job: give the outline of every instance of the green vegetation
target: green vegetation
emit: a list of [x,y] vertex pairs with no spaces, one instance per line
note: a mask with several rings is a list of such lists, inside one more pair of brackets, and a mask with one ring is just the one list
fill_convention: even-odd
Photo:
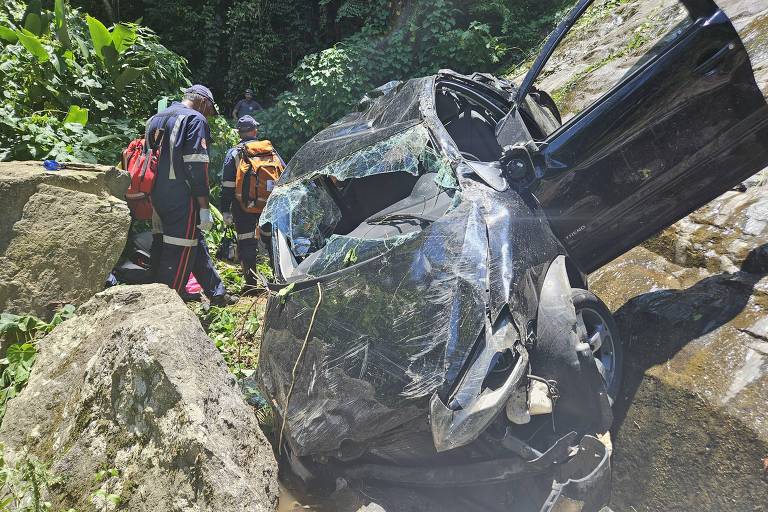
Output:
[[[554,25],[558,9],[572,2],[533,2],[523,1],[467,2],[415,0],[401,3],[385,1],[356,3],[360,30],[340,41],[331,48],[305,56],[289,76],[293,88],[278,95],[276,104],[258,117],[264,124],[266,135],[278,144],[282,152],[290,156],[317,131],[353,109],[366,91],[392,80],[401,80],[433,73],[442,68],[450,68],[460,72],[493,72],[513,61],[524,59]],[[392,2],[400,7],[400,11],[388,9]]]
[[246,87],[254,88],[257,100],[272,107],[259,115],[263,134],[273,140],[285,159],[320,129],[353,109],[364,92],[387,82],[433,73],[443,67],[465,72],[496,71],[528,58],[574,0],[285,0],[170,0],[166,2],[115,3],[98,0],[71,0],[75,4],[108,24],[138,20],[155,30],[165,45],[191,62],[191,80],[209,85],[226,115]]
[[57,325],[74,314],[74,306],[67,305],[56,314],[49,323],[30,315],[20,316],[7,313],[0,314],[0,346],[5,347],[5,357],[0,360],[0,424],[5,413],[7,402],[18,394],[26,385],[29,379],[31,370],[37,355],[37,343],[39,338],[50,332]]
[[[6,459],[5,446],[0,442],[0,512],[49,512],[54,511],[51,503],[43,501],[44,492],[51,486],[55,484],[61,480],[51,473],[46,466],[35,458],[27,454],[22,454],[14,464],[10,464]],[[72,509],[65,512],[77,512]]]
[[[428,0],[324,0],[275,2],[271,0],[180,0],[122,3],[87,0],[63,0],[7,0],[0,8],[0,79],[5,85],[0,106],[0,160],[51,158],[115,164],[121,148],[141,131],[144,120],[154,112],[158,99],[179,97],[180,89],[192,80],[210,85],[226,114],[247,86],[255,89],[258,100],[273,107],[260,114],[264,135],[273,139],[283,155],[288,159],[312,134],[355,107],[362,93],[383,83],[431,73],[446,66],[463,72],[500,70],[529,57],[573,0]],[[236,142],[236,136],[223,119],[213,121],[212,169],[219,170],[225,149]]]
[[[47,465],[28,453],[15,454],[15,462],[9,461],[5,446],[0,442],[0,512],[79,512],[75,509],[71,508],[65,510],[54,507],[50,502],[44,501],[47,492],[62,481],[62,477],[53,473]],[[112,468],[97,471],[93,479],[93,490],[90,494],[90,501],[93,507],[87,510],[105,512],[117,509],[122,501],[121,495],[111,492],[117,490],[121,483],[119,470]]]
[[121,482],[119,470],[115,468],[101,469],[94,476],[94,484],[100,487],[90,494],[91,502],[97,510],[104,511],[115,510],[121,503],[123,499],[117,488]]
[[262,319],[264,311],[265,301],[261,299],[248,297],[243,299],[235,305],[224,308],[220,307],[211,307],[206,310],[202,305],[196,305],[195,310],[208,334],[222,354],[231,372],[236,378],[249,377],[254,373],[258,363],[258,356]]
[[[462,72],[496,72],[530,56],[573,0],[290,0],[169,0],[165,2],[116,2],[97,0],[5,0],[0,6],[0,160],[46,159],[114,164],[127,143],[142,131],[145,120],[154,113],[160,100],[179,98],[181,89],[193,81],[204,83],[212,88],[225,115],[247,86],[255,89],[257,99],[269,109],[259,114],[263,135],[271,138],[286,159],[317,131],[353,109],[366,91],[392,80],[404,80],[449,68]],[[261,298],[248,298],[232,308],[196,309],[234,375],[245,378],[253,373],[258,361],[258,341],[265,301]],[[7,401],[23,389],[36,356],[38,338],[72,311],[67,309],[49,324],[34,318],[2,315],[0,335],[9,347],[0,364],[0,418]],[[226,118],[211,119],[211,201],[217,205],[220,192],[220,170],[226,150],[239,140]],[[222,260],[215,263],[230,292],[241,293],[245,285],[238,266]],[[214,255],[226,233],[220,214],[213,208],[217,227],[205,236]],[[266,259],[258,270],[269,277]],[[354,250],[347,255],[348,264],[355,261]],[[131,229],[147,229],[137,224]]]
[[24,4],[16,0],[7,0],[0,10],[0,80],[3,84],[3,100],[0,104],[0,160],[55,158],[62,161],[115,162],[122,148],[140,129],[144,119],[153,111],[156,100],[162,96],[177,94],[179,87],[187,83],[188,70],[184,59],[166,49],[151,30],[132,23],[117,24],[108,29],[98,20],[68,6],[64,0],[56,0],[53,12],[43,9],[39,0]]

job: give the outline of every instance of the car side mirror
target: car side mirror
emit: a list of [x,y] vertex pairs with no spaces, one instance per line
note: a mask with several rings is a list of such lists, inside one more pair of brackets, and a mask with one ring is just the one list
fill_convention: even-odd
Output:
[[509,180],[515,182],[531,182],[541,177],[541,173],[537,169],[535,162],[535,157],[537,153],[537,149],[534,142],[532,141],[522,144],[520,143],[503,148],[502,155],[500,161],[505,172],[505,177]]

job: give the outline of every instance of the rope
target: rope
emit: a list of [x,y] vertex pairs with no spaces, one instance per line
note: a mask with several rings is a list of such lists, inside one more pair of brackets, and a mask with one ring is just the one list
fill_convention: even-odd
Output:
[[296,380],[299,366],[307,347],[310,335],[320,306],[323,298],[322,289],[319,282],[317,283],[318,293],[318,300],[315,306],[305,337],[304,341],[293,368],[291,384],[287,393],[282,422],[278,440],[278,454],[281,454],[283,435],[286,424],[289,404]]

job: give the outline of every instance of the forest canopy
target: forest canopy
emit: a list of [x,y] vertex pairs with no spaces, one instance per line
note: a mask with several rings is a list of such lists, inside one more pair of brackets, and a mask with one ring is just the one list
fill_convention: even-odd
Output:
[[[433,73],[444,67],[463,72],[482,71],[497,72],[529,57],[573,1],[567,0],[251,0],[169,0],[164,2],[105,0],[7,0],[0,9],[0,78],[6,85],[0,110],[0,159],[53,158],[113,163],[125,143],[137,134],[161,97],[178,97],[181,88],[192,81],[210,85],[223,113],[228,113],[246,88],[253,88],[257,100],[268,108],[259,114],[265,136],[269,136],[287,158],[315,132],[353,108],[364,92],[385,82]],[[223,143],[232,136],[219,121],[217,130]]]

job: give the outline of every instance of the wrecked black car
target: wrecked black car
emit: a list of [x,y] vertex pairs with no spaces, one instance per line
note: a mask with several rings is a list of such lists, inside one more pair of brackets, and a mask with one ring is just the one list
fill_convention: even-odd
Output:
[[768,165],[768,106],[756,85],[748,57],[728,18],[710,0],[682,0],[685,18],[607,92],[571,118],[563,121],[556,99],[534,85],[551,54],[593,1],[582,0],[557,28],[520,86],[486,74],[463,75],[446,70],[429,77],[387,84],[365,95],[356,111],[320,132],[295,155],[277,184],[261,218],[262,228],[271,230],[275,275],[267,308],[259,369],[260,382],[275,411],[281,449],[287,452],[295,472],[305,478],[324,473],[409,487],[446,488],[528,481],[509,502],[494,502],[499,509],[548,510],[567,498],[595,511],[607,502],[610,476],[608,448],[597,438],[609,430],[621,379],[622,343],[608,308],[588,290],[586,275]]

